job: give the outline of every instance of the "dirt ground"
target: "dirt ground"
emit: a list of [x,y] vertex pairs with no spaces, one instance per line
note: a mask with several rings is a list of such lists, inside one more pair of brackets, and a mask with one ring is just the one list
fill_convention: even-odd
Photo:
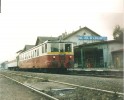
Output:
[[44,100],[42,96],[41,95],[36,93],[36,92],[29,90],[31,89],[26,88],[23,86],[19,85],[19,84],[14,82],[10,80],[5,78],[6,77],[0,76],[0,100]]
[[[107,78],[95,77],[79,76],[61,75],[55,74],[37,73],[23,72],[19,72],[22,73],[25,75],[31,75],[36,77],[40,77],[45,79],[48,80],[52,79],[53,80],[64,82],[66,82],[79,85],[85,86],[92,87],[100,89],[108,90],[116,92],[123,92],[123,79],[119,78]],[[94,91],[90,90],[77,88],[74,92],[74,93],[69,94],[65,95],[61,93],[57,92],[57,97],[61,100],[123,100],[123,97],[120,96],[116,94],[111,94],[111,95],[107,93],[103,93],[98,91]],[[60,87],[60,85],[56,83],[50,82],[45,82],[40,80],[34,79],[29,79],[25,77],[24,80],[22,77],[18,76],[13,76],[12,74],[12,77],[19,81],[19,80],[24,83],[22,84],[28,84],[38,89],[39,90],[49,90],[46,92],[48,92],[53,95],[51,90],[53,89],[64,88],[69,88],[65,86],[64,85]],[[39,98],[37,98],[39,97],[32,99],[31,97],[28,99],[1,99],[4,100],[44,100]],[[5,80],[1,80],[1,78],[0,77],[0,82],[7,83],[9,82],[3,82]],[[26,90],[21,88],[18,92],[24,91]],[[16,89],[16,87],[12,87],[15,89]],[[10,92],[9,95],[12,95]],[[9,78],[11,76],[10,74]],[[16,94],[17,95],[20,93]],[[7,87],[6,85],[5,87]],[[0,88],[1,90],[1,86]],[[1,95],[1,91],[0,93]],[[13,82],[12,83],[13,85]]]

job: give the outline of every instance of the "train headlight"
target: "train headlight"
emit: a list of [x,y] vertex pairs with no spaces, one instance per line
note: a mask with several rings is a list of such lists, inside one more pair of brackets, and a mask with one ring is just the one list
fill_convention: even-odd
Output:
[[70,60],[72,57],[73,56],[69,56]]
[[53,59],[55,59],[55,56],[53,56]]

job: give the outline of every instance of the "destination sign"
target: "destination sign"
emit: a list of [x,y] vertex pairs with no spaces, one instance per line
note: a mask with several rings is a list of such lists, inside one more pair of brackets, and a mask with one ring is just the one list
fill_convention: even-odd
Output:
[[79,36],[79,40],[107,40],[107,37],[95,36]]

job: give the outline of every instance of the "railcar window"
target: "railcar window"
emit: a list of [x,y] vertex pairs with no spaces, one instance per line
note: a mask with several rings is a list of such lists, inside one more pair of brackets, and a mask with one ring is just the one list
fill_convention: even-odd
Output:
[[20,60],[24,60],[24,55],[22,53],[22,59]]
[[33,52],[33,58],[34,56],[34,50]]
[[42,45],[42,53],[44,53],[44,45]]
[[26,60],[28,58],[28,54],[26,52]]
[[35,58],[37,55],[36,56],[37,52],[35,49]]
[[20,61],[22,57],[21,58],[21,54],[19,57]]
[[51,52],[59,52],[59,48],[58,50],[59,46],[59,43],[51,43]]
[[65,44],[65,52],[71,52],[72,51],[71,48],[71,44]]
[[29,58],[31,58],[31,52],[29,52]]
[[28,52],[28,58],[30,58],[30,52]]
[[37,49],[37,56],[39,56],[39,49]]
[[32,57],[32,50],[31,52],[31,59]]
[[28,59],[28,52],[26,55],[26,59]]
[[25,60],[26,58],[26,53],[25,55]]
[[45,44],[45,52],[47,52],[47,44]]
[[28,58],[28,52],[27,54],[27,60]]
[[60,43],[60,52],[64,52],[65,50],[64,44],[65,45],[64,43]]

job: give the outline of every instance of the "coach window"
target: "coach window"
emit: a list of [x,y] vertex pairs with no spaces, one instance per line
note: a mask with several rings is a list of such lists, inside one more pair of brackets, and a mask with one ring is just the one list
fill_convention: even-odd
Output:
[[58,47],[59,49],[59,43],[51,43],[51,52],[58,52],[59,51]]
[[71,48],[71,44],[65,44],[65,52],[71,52],[72,51]]

